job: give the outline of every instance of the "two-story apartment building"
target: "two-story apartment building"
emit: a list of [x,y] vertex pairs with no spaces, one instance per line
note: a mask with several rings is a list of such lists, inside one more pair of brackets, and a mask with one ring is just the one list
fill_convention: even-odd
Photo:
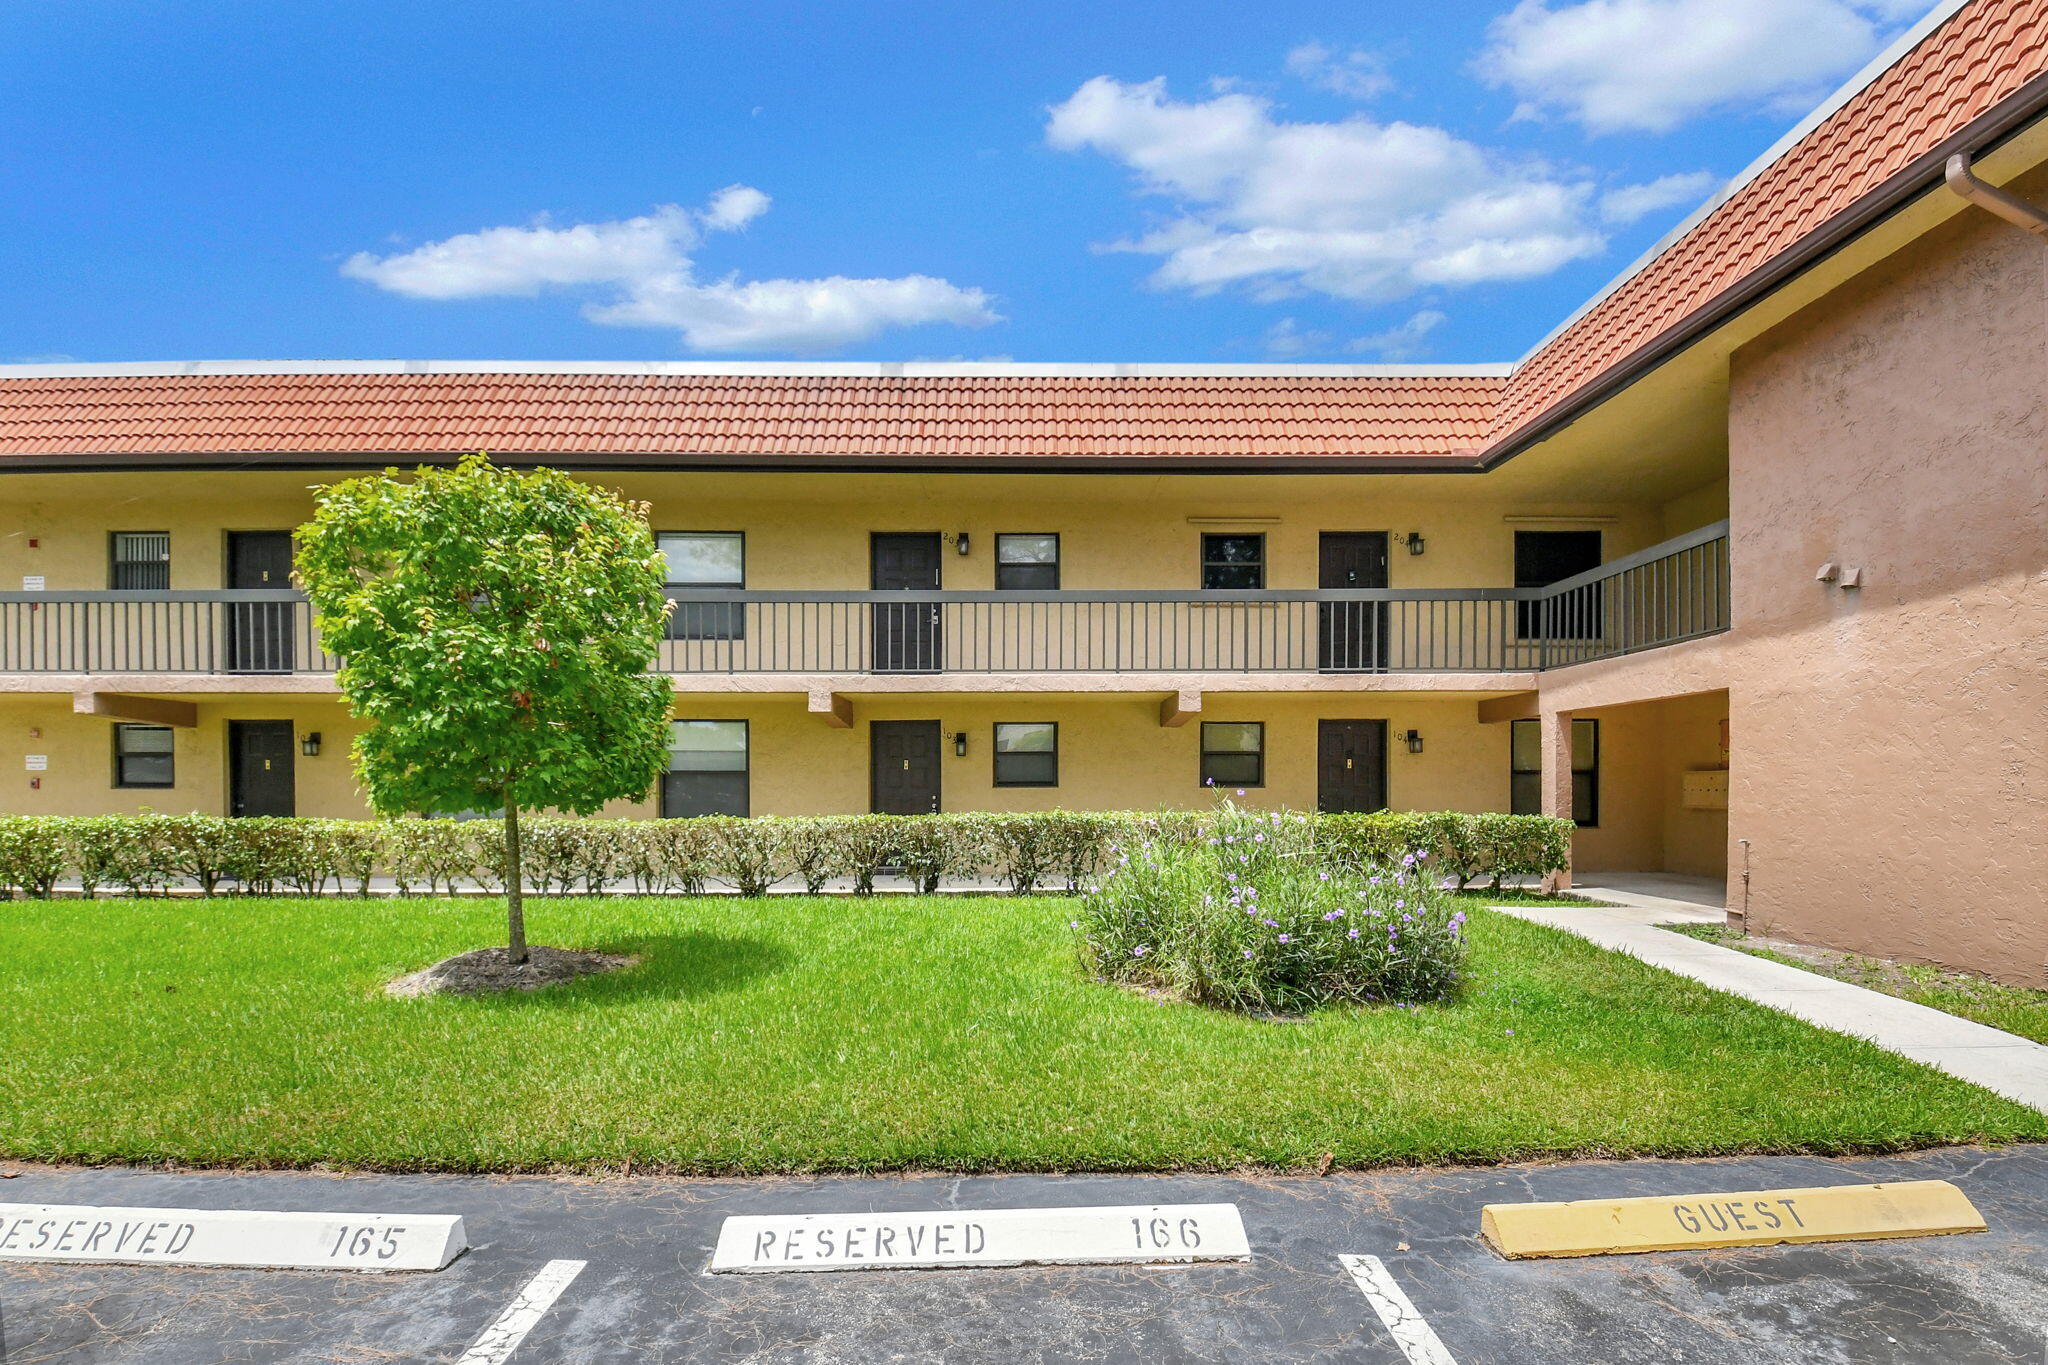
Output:
[[651,504],[677,603],[660,664],[676,685],[671,774],[635,815],[1191,806],[1214,784],[1287,806],[1549,810],[1578,820],[1577,866],[1730,875],[1730,910],[1780,933],[2039,980],[2048,926],[2033,889],[2048,872],[2048,609],[2042,575],[2048,555],[2048,244],[2018,229],[2031,211],[1975,186],[2048,195],[2048,21],[2042,4],[1976,0],[1940,9],[1518,364],[1470,367],[262,362],[6,367],[0,377],[0,773],[14,772],[7,811],[187,810],[356,816],[348,714],[289,572],[291,535],[321,484],[365,468],[450,460],[469,450],[572,470]]

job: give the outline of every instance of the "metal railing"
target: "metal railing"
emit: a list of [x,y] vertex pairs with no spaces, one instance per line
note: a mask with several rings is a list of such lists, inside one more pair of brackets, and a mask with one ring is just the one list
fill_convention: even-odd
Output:
[[337,661],[320,647],[308,602],[294,590],[65,591],[0,593],[0,672],[100,674],[272,674],[333,672]]
[[[671,674],[1463,672],[1532,671],[1629,653],[1727,630],[1729,623],[1727,524],[1723,521],[1545,588],[1225,591],[850,592],[677,589],[656,667]],[[265,674],[332,671],[337,661],[321,649],[305,599],[290,591],[0,592],[0,672]]]

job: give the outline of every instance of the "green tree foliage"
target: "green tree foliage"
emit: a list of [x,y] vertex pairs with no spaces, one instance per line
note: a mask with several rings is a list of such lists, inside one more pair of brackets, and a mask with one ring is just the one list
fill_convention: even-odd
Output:
[[512,960],[526,961],[519,811],[553,808],[583,816],[612,800],[644,797],[666,766],[665,723],[672,701],[669,681],[649,673],[663,633],[664,575],[643,507],[544,467],[525,473],[495,467],[481,452],[450,468],[420,468],[408,479],[395,470],[344,481],[320,491],[316,516],[300,530],[297,568],[327,650],[344,658],[337,680],[354,713],[370,723],[353,745],[357,773],[376,811],[386,815],[503,809],[505,815],[504,879]]

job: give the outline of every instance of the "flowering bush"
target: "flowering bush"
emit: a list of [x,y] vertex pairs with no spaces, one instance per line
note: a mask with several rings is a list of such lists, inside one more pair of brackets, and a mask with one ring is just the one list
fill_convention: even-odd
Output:
[[1315,821],[1302,813],[1248,811],[1225,799],[1198,838],[1126,833],[1111,847],[1108,871],[1086,895],[1072,926],[1079,934],[1082,960],[1091,973],[1108,980],[1163,989],[1182,999],[1236,1009],[1294,1013],[1337,1002],[1416,1003],[1452,995],[1464,969],[1464,915],[1431,868],[1428,851],[1408,851],[1384,865],[1334,865],[1318,855]]

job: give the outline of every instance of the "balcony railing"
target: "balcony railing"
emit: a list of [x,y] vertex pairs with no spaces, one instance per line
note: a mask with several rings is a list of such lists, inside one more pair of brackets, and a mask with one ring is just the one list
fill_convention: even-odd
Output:
[[[1727,524],[1722,522],[1545,588],[1227,591],[881,592],[677,590],[657,667],[677,675],[738,674],[1457,672],[1530,671],[1620,655],[1724,631],[1729,627]],[[337,661],[322,649],[303,597],[290,591],[0,592],[0,672],[83,674],[263,674],[332,672]]]

